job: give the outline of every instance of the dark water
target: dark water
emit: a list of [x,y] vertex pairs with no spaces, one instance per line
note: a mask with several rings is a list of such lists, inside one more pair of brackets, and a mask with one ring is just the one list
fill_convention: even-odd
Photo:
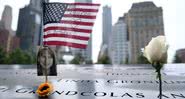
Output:
[[[35,93],[35,91],[40,83],[44,82],[44,76],[37,76],[36,65],[0,65],[0,99],[157,99],[158,93],[158,80],[156,76],[155,70],[149,65],[124,65],[120,66],[102,65],[58,65],[58,76],[50,76],[49,80],[54,86],[54,91],[50,97],[39,98]],[[164,66],[163,70],[161,71],[163,80],[163,99],[185,99],[185,64],[169,64]]]

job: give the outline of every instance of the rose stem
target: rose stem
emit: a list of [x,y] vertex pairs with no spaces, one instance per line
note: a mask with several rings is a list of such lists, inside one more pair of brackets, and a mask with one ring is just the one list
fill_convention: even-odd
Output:
[[162,99],[162,82],[160,70],[158,71],[159,81],[159,88],[160,94],[159,92],[160,98],[161,99]]

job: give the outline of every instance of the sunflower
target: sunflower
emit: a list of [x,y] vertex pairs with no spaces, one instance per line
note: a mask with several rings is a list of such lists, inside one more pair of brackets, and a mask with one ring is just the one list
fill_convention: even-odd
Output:
[[53,85],[50,83],[46,82],[41,84],[40,84],[37,90],[38,91],[36,91],[39,96],[44,96],[42,97],[50,95],[53,90]]

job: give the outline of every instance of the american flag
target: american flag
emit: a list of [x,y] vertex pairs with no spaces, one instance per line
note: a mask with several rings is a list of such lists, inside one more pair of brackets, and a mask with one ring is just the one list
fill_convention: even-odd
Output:
[[56,45],[67,46],[76,48],[80,48],[84,49],[87,47],[88,43],[88,41],[92,32],[93,25],[96,18],[96,15],[98,11],[100,4],[84,3],[44,3],[43,9],[44,9],[43,15],[44,31],[43,41],[44,45]]

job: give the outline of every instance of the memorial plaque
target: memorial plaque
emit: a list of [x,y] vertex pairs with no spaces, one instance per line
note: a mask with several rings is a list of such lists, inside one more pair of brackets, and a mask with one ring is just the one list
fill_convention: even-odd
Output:
[[[44,81],[44,76],[37,76],[37,72],[36,67],[38,66],[32,65],[0,65],[0,99],[157,99],[159,92],[158,93],[159,83],[157,78],[156,80],[156,74],[154,69],[149,65],[139,65],[135,66],[129,65],[118,66],[102,65],[87,65],[89,66],[83,65],[84,66],[78,65],[57,65],[58,71],[58,76],[49,76],[49,80],[54,86],[54,90],[50,97],[46,98],[39,98],[35,92],[39,84]],[[163,85],[163,99],[185,99],[185,64],[168,64],[170,65],[165,65],[162,71]]]

